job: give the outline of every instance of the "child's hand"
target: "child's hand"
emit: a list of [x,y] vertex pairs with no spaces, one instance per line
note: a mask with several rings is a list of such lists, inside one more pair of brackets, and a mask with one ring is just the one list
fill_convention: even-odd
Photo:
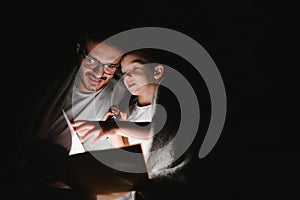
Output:
[[114,116],[116,120],[123,121],[125,121],[127,118],[127,114],[126,112],[122,112],[119,108],[118,106],[114,105],[113,104],[103,118],[103,121],[106,121],[109,116]]

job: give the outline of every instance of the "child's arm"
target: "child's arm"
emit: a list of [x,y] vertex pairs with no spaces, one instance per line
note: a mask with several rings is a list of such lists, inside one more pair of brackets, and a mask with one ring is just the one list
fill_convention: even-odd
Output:
[[[103,118],[103,121],[105,121],[111,116],[117,116],[119,117],[115,120],[124,121],[125,121],[127,117],[127,114],[125,112],[119,111],[121,110],[117,107],[119,106],[112,105],[109,110],[105,115]],[[118,135],[111,135],[113,136],[109,136],[110,141],[113,146],[116,147],[120,147],[129,145],[128,138],[129,137],[126,137]]]

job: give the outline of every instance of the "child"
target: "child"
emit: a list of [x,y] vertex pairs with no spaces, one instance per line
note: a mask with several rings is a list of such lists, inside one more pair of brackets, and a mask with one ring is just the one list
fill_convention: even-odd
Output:
[[[123,75],[122,79],[124,84],[128,90],[132,95],[131,102],[129,108],[127,112],[121,112],[117,106],[112,106],[107,114],[106,113],[105,119],[109,116],[120,116],[118,120],[123,120],[134,122],[151,122],[154,111],[154,106],[155,97],[158,85],[162,78],[164,73],[164,67],[162,64],[156,63],[155,57],[151,57],[153,51],[149,49],[138,49],[124,54],[121,60],[121,64],[120,64]],[[148,136],[145,138],[141,138],[133,135],[131,138],[129,135],[128,140],[129,144],[141,143],[143,151],[145,152],[149,142]],[[122,146],[121,135],[117,136],[113,135],[110,139],[113,145],[118,146]]]

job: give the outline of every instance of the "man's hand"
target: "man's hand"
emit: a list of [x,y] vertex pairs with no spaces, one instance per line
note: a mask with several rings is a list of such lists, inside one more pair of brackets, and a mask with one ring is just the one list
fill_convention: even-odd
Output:
[[80,138],[81,142],[83,142],[93,135],[97,135],[96,136],[91,143],[91,145],[95,145],[102,137],[107,136],[107,137],[115,135],[115,133],[116,123],[112,121],[99,121],[101,122],[95,121],[79,120],[71,123],[74,128],[74,129],[78,134]]

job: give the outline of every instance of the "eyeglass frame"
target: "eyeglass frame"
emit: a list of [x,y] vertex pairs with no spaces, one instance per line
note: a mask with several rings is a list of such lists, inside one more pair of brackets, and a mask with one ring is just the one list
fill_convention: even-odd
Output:
[[[117,64],[111,63],[101,63],[100,61],[93,57],[85,54],[83,52],[82,56],[83,54],[83,66],[88,69],[92,69],[92,70],[98,67],[102,67],[104,68],[104,73],[108,75],[114,75],[115,71],[114,73],[107,73],[105,70],[105,69],[109,68],[111,69],[115,68],[117,69],[120,65],[118,62]],[[97,64],[97,66],[93,67],[94,68],[89,67],[86,65],[86,61],[87,57],[91,59],[92,60],[94,60]]]

